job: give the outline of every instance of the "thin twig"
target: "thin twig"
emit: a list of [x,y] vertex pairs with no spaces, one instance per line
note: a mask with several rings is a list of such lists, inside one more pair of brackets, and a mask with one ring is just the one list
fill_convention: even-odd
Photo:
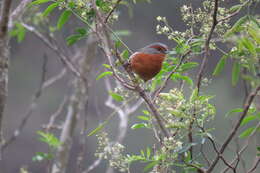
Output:
[[214,6],[212,18],[213,19],[210,31],[206,39],[204,47],[205,47],[205,52],[199,71],[197,77],[197,83],[198,93],[200,90],[201,82],[203,74],[206,64],[208,58],[210,54],[210,52],[209,45],[213,34],[217,24],[218,24],[217,17],[218,10],[218,6],[219,0],[215,0],[214,2]]
[[3,147],[3,150],[7,148],[7,146],[8,146],[16,140],[16,139],[21,133],[25,126],[27,122],[31,116],[33,112],[36,108],[37,106],[37,102],[40,97],[42,93],[42,87],[46,77],[47,65],[47,58],[48,57],[44,56],[42,70],[42,74],[40,83],[39,87],[33,96],[32,99],[31,103],[26,112],[23,119],[22,120],[18,127],[14,132],[10,138],[6,141],[2,147]]
[[64,54],[62,52],[58,47],[55,43],[55,45],[51,42],[39,32],[32,26],[28,25],[24,23],[21,24],[27,29],[27,30],[31,32],[35,35],[46,45],[51,49],[59,56],[61,61],[65,66],[66,67],[76,76],[80,78],[85,81],[86,80],[83,74],[82,74],[77,70],[75,66],[71,61],[69,57],[68,57]]
[[117,1],[110,12],[108,14],[105,18],[104,23],[107,23],[109,18],[117,7],[122,0],[117,0]]
[[247,173],[253,173],[257,167],[260,163],[260,157],[257,157],[254,163],[250,169]]

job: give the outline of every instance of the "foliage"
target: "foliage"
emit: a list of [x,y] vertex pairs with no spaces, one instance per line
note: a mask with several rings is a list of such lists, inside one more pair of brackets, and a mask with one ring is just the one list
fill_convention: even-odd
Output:
[[[193,147],[203,146],[206,140],[212,141],[218,162],[226,147],[238,129],[231,133],[227,141],[222,146],[223,150],[217,151],[211,132],[213,128],[207,128],[208,122],[213,119],[217,109],[211,102],[214,96],[202,93],[200,84],[208,85],[212,79],[201,78],[204,69],[203,60],[201,64],[194,60],[194,57],[204,55],[204,58],[211,58],[209,51],[218,51],[223,54],[213,71],[213,75],[220,75],[227,65],[228,60],[232,60],[231,85],[237,86],[241,78],[247,87],[254,89],[260,86],[260,47],[260,30],[259,17],[248,13],[237,20],[234,24],[230,25],[230,19],[244,8],[250,8],[251,1],[242,0],[230,8],[221,5],[223,1],[204,0],[198,7],[194,8],[192,4],[188,5],[184,4],[181,9],[182,19],[187,27],[185,31],[177,31],[169,23],[167,18],[159,15],[156,19],[158,23],[155,29],[157,34],[166,36],[169,40],[177,45],[170,49],[169,55],[163,65],[162,69],[147,88],[152,96],[170,80],[175,83],[179,83],[180,87],[172,88],[165,92],[160,92],[151,99],[151,103],[145,100],[150,109],[143,111],[144,115],[137,116],[139,122],[131,126],[132,130],[146,129],[153,132],[158,141],[154,144],[155,150],[149,145],[138,154],[126,154],[126,147],[118,142],[111,142],[106,132],[98,133],[107,125],[108,120],[89,133],[89,136],[97,133],[98,147],[95,155],[100,158],[108,160],[110,166],[117,169],[121,172],[130,172],[130,167],[133,162],[145,163],[144,171],[159,172],[174,171],[177,167],[186,173],[203,170],[207,165],[201,161],[204,156],[200,155],[194,156]],[[142,85],[138,79],[122,71],[119,67],[128,61],[131,51],[119,37],[129,35],[130,31],[113,31],[110,27],[118,18],[119,12],[115,10],[118,5],[128,6],[139,1],[119,1],[97,0],[92,2],[85,0],[74,1],[56,0],[37,0],[32,2],[31,6],[48,3],[48,7],[43,12],[38,19],[38,24],[43,22],[55,8],[62,10],[54,30],[62,30],[73,14],[86,25],[77,29],[75,33],[66,39],[68,45],[72,45],[81,39],[88,37],[88,33],[95,32],[100,38],[100,45],[107,56],[120,57],[114,62],[102,65],[108,70],[96,76],[96,81],[111,76],[123,84],[120,77],[129,81],[135,91],[141,96],[146,95],[139,89]],[[241,121],[236,124],[245,128],[238,136],[243,139],[249,138],[259,130],[259,126],[250,122],[260,123],[260,113],[248,98],[249,103],[242,108],[232,109],[226,114],[226,118],[239,113]],[[55,136],[49,133],[39,132],[40,140],[48,145],[51,151],[55,150],[61,144]],[[129,96],[129,92],[122,88],[115,88],[107,93],[117,102],[122,102]],[[25,29],[18,23],[10,35],[17,36],[18,42],[24,39]],[[162,126],[161,122],[154,116],[153,103],[169,135],[164,134],[164,138],[155,122]],[[33,159],[39,161],[53,158],[52,152],[49,153],[38,153]],[[197,81],[191,78],[191,74],[195,69],[199,70]],[[106,48],[102,36],[107,38],[112,46]],[[102,34],[97,25],[102,26],[106,34]],[[188,84],[188,92],[183,89],[185,84]],[[229,45],[223,51],[220,45]],[[259,156],[259,146],[257,150]],[[108,54],[106,50],[113,55]]]

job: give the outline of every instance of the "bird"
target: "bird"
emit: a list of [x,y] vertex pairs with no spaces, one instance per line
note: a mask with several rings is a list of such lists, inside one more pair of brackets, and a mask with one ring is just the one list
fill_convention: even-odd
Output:
[[162,64],[168,52],[168,46],[164,44],[159,42],[155,42],[144,47],[139,50],[131,55],[128,62],[131,70],[136,74],[145,82],[152,79],[154,77],[159,73],[162,67]]

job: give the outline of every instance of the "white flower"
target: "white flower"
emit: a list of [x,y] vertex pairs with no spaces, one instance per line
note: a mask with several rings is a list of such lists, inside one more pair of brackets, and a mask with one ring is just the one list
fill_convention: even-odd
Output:
[[160,22],[162,19],[161,15],[160,17],[159,15],[156,19],[158,19],[156,20]]

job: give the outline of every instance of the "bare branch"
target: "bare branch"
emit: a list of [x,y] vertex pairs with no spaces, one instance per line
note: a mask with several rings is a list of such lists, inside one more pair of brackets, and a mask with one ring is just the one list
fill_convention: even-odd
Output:
[[52,43],[32,26],[30,26],[24,23],[21,24],[27,29],[27,30],[31,32],[35,35],[47,46],[51,49],[59,56],[61,61],[65,66],[66,67],[76,76],[80,78],[84,81],[87,80],[83,77],[85,76],[79,72],[76,68],[75,66],[71,61],[69,57],[62,53],[62,52],[57,45]]
[[256,160],[255,159],[253,166],[252,164],[252,168],[246,173],[253,173],[257,167],[260,163],[260,157],[257,157]]
[[45,57],[44,55],[42,69],[42,74],[40,83],[39,87],[33,96],[32,99],[31,103],[26,112],[21,122],[18,127],[14,132],[12,136],[4,143],[2,147],[3,150],[7,148],[7,146],[8,146],[16,140],[16,139],[21,133],[27,122],[31,116],[33,112],[36,108],[37,106],[37,102],[40,97],[42,93],[42,87],[46,77],[47,59],[46,55]]

